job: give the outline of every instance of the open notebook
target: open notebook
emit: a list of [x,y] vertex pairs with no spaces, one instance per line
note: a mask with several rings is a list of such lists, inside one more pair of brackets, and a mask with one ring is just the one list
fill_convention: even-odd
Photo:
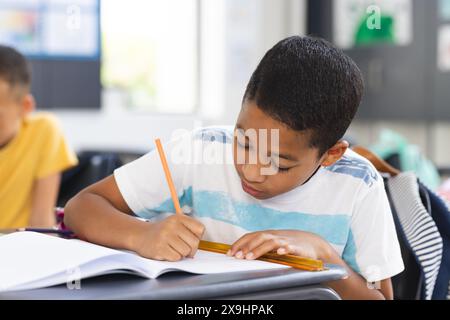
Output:
[[171,271],[183,271],[200,274],[207,274],[238,271],[249,271],[271,269],[290,268],[282,265],[260,261],[241,260],[221,254],[199,250],[193,258],[188,258],[175,262],[159,261],[143,258],[132,252],[116,250],[79,240],[69,240],[33,232],[17,232],[0,237],[0,291],[12,291],[38,288],[67,283],[74,280],[78,277],[82,279],[99,275],[114,273],[132,273],[147,278],[155,278],[164,273]]

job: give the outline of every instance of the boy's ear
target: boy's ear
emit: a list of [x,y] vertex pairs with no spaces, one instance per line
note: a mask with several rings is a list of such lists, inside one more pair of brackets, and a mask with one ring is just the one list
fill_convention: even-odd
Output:
[[35,107],[35,100],[32,94],[29,93],[25,95],[24,96],[22,99],[22,115],[24,116],[34,111]]
[[325,153],[324,157],[325,157],[321,164],[323,166],[330,166],[340,159],[348,148],[349,147],[349,143],[348,142],[344,140],[340,140]]

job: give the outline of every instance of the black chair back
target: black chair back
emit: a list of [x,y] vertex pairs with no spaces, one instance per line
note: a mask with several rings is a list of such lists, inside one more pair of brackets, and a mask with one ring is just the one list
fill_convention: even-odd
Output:
[[57,202],[57,207],[64,207],[68,200],[74,196],[83,189],[88,186],[112,174],[114,170],[123,164],[118,154],[113,152],[105,152],[88,151],[78,154],[79,163],[77,166],[64,172],[62,176],[61,184]]

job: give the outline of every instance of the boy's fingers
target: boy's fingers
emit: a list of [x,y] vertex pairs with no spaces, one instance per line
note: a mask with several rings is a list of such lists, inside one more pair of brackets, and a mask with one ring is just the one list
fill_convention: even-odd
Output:
[[182,256],[180,257],[185,257],[190,254],[191,250],[191,247],[184,241],[179,237],[175,237],[169,241],[169,245],[178,253]]
[[284,240],[274,238],[269,240],[268,240],[263,243],[259,246],[247,254],[246,259],[252,259],[250,260],[256,259],[265,254],[269,252],[277,249],[286,245]]
[[294,254],[296,253],[295,249],[291,246],[290,245],[286,245],[286,246],[279,247],[277,250],[277,254],[282,255],[290,254]]
[[164,260],[173,262],[175,261],[179,261],[182,257],[170,244],[165,248],[164,252],[165,251],[163,255]]
[[192,232],[197,238],[201,239],[205,230],[205,228],[203,224],[197,220],[191,217],[187,216],[182,216],[181,219],[182,224]]
[[195,254],[198,248],[200,240],[187,228],[183,228],[183,229],[179,231],[178,236],[190,247],[190,251],[189,256],[193,257]]
[[231,256],[237,255],[235,254],[239,251],[240,251],[243,246],[255,236],[255,234],[253,233],[250,233],[246,234],[233,243],[228,253],[227,254]]
[[273,236],[269,234],[265,233],[258,233],[250,239],[245,244],[241,246],[240,250],[242,253],[243,257],[244,257],[249,253],[253,251],[253,250],[261,245],[265,242],[273,238]]

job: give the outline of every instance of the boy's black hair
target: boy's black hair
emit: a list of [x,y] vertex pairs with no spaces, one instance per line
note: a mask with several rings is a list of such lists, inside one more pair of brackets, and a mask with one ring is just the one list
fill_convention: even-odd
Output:
[[31,80],[31,74],[30,69],[28,63],[23,55],[13,48],[4,45],[0,45],[0,78],[7,82],[11,88],[21,87],[19,88],[29,88]]
[[320,157],[344,135],[354,116],[360,103],[364,88],[363,78],[360,70],[351,58],[325,40],[311,37],[292,36],[280,41],[266,53],[252,75],[245,92],[243,101],[248,100],[254,101],[263,112],[294,130],[307,130],[311,132],[310,147],[318,148]]

